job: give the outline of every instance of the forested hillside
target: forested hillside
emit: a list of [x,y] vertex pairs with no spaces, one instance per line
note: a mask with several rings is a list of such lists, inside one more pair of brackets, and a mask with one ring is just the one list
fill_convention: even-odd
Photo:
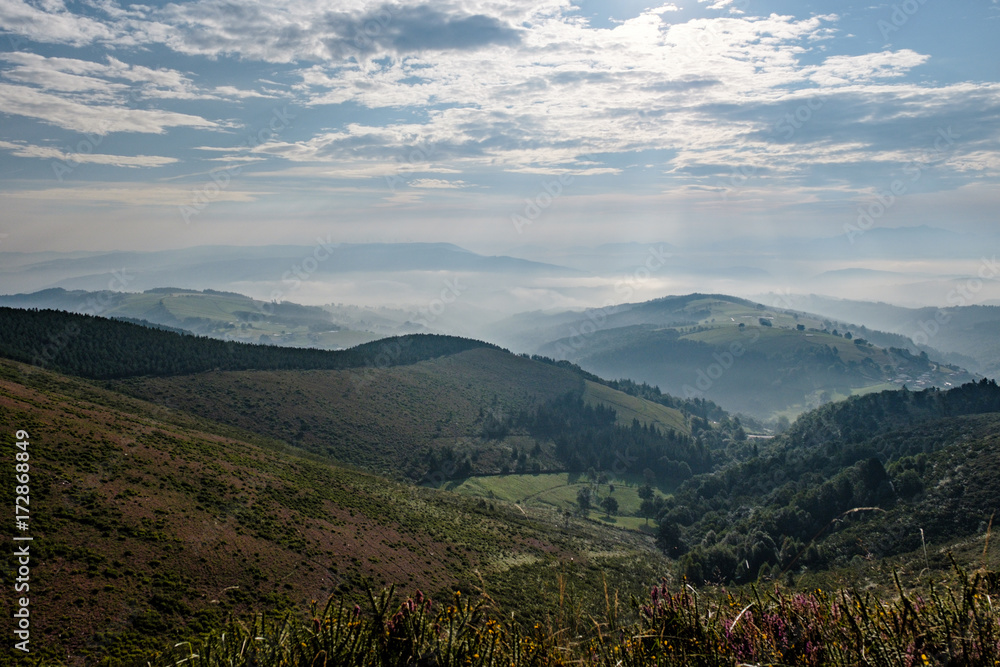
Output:
[[948,544],[986,530],[994,513],[1000,510],[1000,389],[994,381],[985,380],[948,391],[888,392],[859,397],[802,416],[789,432],[766,445],[760,444],[758,455],[714,473],[693,478],[674,495],[660,519],[660,544],[681,560],[680,570],[695,581],[744,582],[792,571],[846,566],[855,556],[884,558],[913,551],[923,543]]
[[305,348],[287,348],[224,341],[180,334],[104,318],[49,310],[25,310],[0,307],[0,328],[4,333],[0,343],[0,356],[91,379],[113,379],[138,376],[162,376],[194,373],[212,370],[245,370],[382,368],[405,364],[476,348],[496,347],[479,341],[440,335],[416,335],[396,337],[368,343],[344,351],[328,351]]

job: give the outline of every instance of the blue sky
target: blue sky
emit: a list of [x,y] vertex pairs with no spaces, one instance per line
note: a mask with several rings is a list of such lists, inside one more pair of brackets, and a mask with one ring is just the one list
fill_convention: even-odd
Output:
[[204,0],[131,4],[108,0],[0,0],[0,250],[151,250],[215,244],[311,243],[317,236],[345,241],[450,241],[485,253],[533,245],[556,247],[621,241],[718,242],[744,238],[768,243],[849,234],[852,225],[895,227],[928,225],[974,235],[994,232],[1000,207],[1000,7],[995,0],[913,0],[891,3],[690,0],[673,3],[456,0],[430,3]]

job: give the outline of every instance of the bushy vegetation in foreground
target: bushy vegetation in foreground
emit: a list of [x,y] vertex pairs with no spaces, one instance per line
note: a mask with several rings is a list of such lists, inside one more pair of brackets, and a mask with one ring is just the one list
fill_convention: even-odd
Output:
[[321,665],[538,666],[582,664],[621,667],[636,665],[858,665],[890,666],[943,665],[1000,665],[1000,599],[1000,572],[983,572],[970,576],[957,568],[954,585],[929,585],[918,591],[904,591],[897,580],[896,598],[888,602],[870,593],[847,590],[831,593],[819,589],[809,593],[752,588],[740,593],[698,591],[686,584],[655,586],[645,600],[631,600],[639,620],[621,625],[617,599],[608,599],[603,619],[583,618],[561,602],[546,621],[524,629],[513,616],[498,615],[488,597],[470,600],[458,593],[444,603],[433,602],[419,593],[395,605],[392,590],[371,597],[367,610],[332,598],[321,611],[314,603],[310,619],[258,617],[247,623],[235,622],[202,642],[180,644],[142,664],[152,667],[191,665],[199,667],[274,666],[316,667]]

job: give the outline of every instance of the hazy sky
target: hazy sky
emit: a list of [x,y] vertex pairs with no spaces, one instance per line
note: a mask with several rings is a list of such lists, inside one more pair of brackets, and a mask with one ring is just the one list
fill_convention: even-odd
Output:
[[203,0],[133,4],[111,0],[0,0],[0,250],[162,249],[214,244],[311,243],[318,235],[342,241],[451,241],[485,253],[530,245],[707,240],[732,242],[734,238],[836,237],[860,222],[865,228],[926,225],[970,233],[994,231],[1000,204],[1000,7],[995,0],[906,0],[896,3],[745,0],[686,0],[658,6],[632,2],[497,2],[490,0],[385,3],[300,0]]

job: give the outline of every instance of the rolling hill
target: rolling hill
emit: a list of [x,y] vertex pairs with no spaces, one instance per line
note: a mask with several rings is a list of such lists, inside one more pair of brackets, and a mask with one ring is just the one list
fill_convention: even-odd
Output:
[[[446,599],[453,589],[472,590],[480,585],[479,574],[489,577],[489,592],[498,602],[519,609],[524,619],[539,618],[558,593],[555,572],[572,558],[578,588],[597,597],[604,577],[618,589],[637,591],[656,578],[666,563],[647,540],[542,509],[518,508],[502,500],[485,501],[400,483],[343,467],[274,439],[122,395],[90,382],[7,360],[0,360],[0,417],[9,447],[16,428],[30,435],[32,571],[33,654],[49,664],[110,656],[145,656],[181,637],[190,638],[219,626],[230,614],[307,608],[310,600],[330,595],[363,596],[366,585],[378,588],[393,582]],[[9,549],[4,569],[15,567]],[[12,485],[3,494],[11,502]]]
[[[29,311],[0,308],[0,326],[7,332],[0,349],[7,357],[94,379],[112,381],[107,386],[159,404],[274,437],[345,464],[416,481],[445,468],[453,475],[538,470],[563,471],[578,467],[600,466],[610,453],[610,440],[583,456],[556,449],[555,436],[596,428],[587,410],[601,407],[600,426],[618,442],[675,454],[677,459],[704,458],[706,443],[699,441],[696,455],[690,447],[691,421],[704,405],[667,399],[669,405],[625,394],[572,367],[514,355],[486,343],[444,336],[418,335],[386,339],[342,351],[285,348],[216,341],[94,317],[51,311]],[[533,427],[542,413],[573,425],[549,430]],[[633,421],[647,428],[639,438],[628,428]]]
[[564,314],[541,319],[538,327],[519,336],[522,343],[537,341],[558,332],[562,335],[536,347],[539,354],[568,360],[602,377],[624,377],[658,386],[663,392],[688,398],[705,396],[733,412],[741,412],[762,420],[794,416],[829,401],[855,394],[907,385],[912,388],[957,386],[974,378],[958,367],[937,363],[924,354],[915,354],[902,347],[881,348],[849,331],[830,330],[822,317],[786,311],[727,296],[697,294],[574,314],[575,320]]
[[[907,576],[947,568],[949,549],[967,562],[995,563],[984,544],[1000,495],[997,455],[1000,391],[993,382],[970,383],[949,390],[895,391],[858,396],[803,415],[777,439],[749,440],[738,421],[704,398],[680,399],[629,381],[607,382],[564,361],[517,356],[486,343],[423,334],[332,352],[229,343],[103,319],[58,312],[0,309],[0,423],[30,435],[32,592],[37,654],[50,663],[146,656],[154,649],[220,629],[231,614],[301,610],[333,593],[358,601],[368,588],[397,584],[448,599],[454,590],[485,591],[498,610],[539,626],[570,599],[579,616],[604,604],[606,589],[637,594],[664,574],[696,583],[744,584],[790,577],[816,584],[870,585],[893,563]],[[723,332],[696,323],[688,332],[712,340]],[[37,358],[39,344],[52,345],[42,367],[15,360]],[[584,488],[594,495],[590,511],[579,500]],[[610,497],[620,509],[600,511]]]
[[960,286],[947,294],[948,307],[909,308],[883,303],[830,298],[816,295],[798,295],[790,297],[796,306],[832,318],[902,335],[912,340],[915,347],[925,350],[933,357],[953,361],[979,373],[992,377],[1000,376],[1000,306],[978,305],[965,305],[976,293]]
[[269,279],[286,290],[309,277],[364,273],[458,271],[490,274],[504,272],[569,275],[577,272],[559,266],[504,256],[484,256],[449,243],[335,243],[328,237],[310,245],[234,246],[204,246],[148,252],[42,253],[0,253],[5,269],[0,270],[6,284],[16,284],[21,291],[57,287],[73,290],[106,290],[110,282],[135,290],[154,289],[169,285],[196,290],[209,286],[224,287]]

